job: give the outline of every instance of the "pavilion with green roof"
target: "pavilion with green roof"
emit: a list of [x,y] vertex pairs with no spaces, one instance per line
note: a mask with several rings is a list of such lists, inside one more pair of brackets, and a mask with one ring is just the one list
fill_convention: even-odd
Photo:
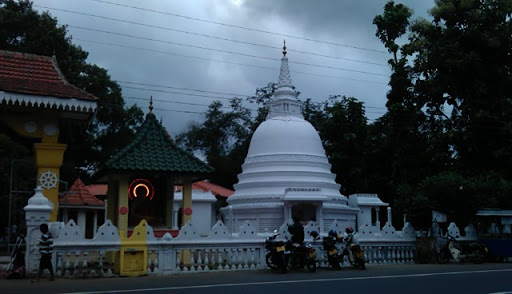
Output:
[[143,218],[153,227],[157,229],[170,230],[173,224],[173,217],[172,213],[174,193],[173,185],[183,185],[183,195],[181,215],[183,225],[192,218],[192,183],[206,178],[215,170],[213,168],[191,154],[179,148],[166,130],[152,112],[152,98],[149,107],[150,111],[146,116],[145,120],[134,136],[131,142],[108,160],[101,169],[102,180],[108,181],[107,216],[118,228],[121,236],[126,237],[129,229],[135,227]]

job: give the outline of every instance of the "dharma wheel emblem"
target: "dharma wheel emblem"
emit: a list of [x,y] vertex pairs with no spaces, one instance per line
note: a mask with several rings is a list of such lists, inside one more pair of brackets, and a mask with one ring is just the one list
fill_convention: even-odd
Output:
[[47,172],[42,173],[39,179],[41,186],[47,190],[49,190],[56,187],[58,179],[57,178],[56,174],[48,170]]

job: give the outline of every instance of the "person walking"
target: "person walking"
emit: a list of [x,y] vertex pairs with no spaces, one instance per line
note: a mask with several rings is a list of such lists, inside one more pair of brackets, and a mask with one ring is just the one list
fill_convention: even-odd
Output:
[[52,281],[54,280],[54,275],[52,263],[53,243],[53,239],[51,234],[48,229],[48,225],[44,223],[40,225],[40,230],[42,234],[39,243],[39,250],[41,257],[38,271],[36,281],[40,281],[39,280],[44,270],[44,269],[48,269],[50,273],[50,277],[49,280]]

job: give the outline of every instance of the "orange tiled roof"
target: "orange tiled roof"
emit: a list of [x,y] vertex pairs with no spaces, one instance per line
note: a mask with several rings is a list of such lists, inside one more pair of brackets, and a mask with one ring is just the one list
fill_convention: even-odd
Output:
[[[209,191],[214,195],[218,195],[222,196],[227,197],[231,196],[234,192],[234,191],[215,184],[210,183],[207,181],[197,181],[199,182],[194,182],[192,185],[192,190],[201,190],[204,192]],[[182,186],[175,186],[175,190],[178,191],[182,191]]]
[[107,195],[108,187],[108,185],[106,184],[90,184],[92,185],[87,185],[85,186],[89,192],[90,193],[95,196],[102,195]]
[[101,200],[92,195],[81,180],[77,179],[73,184],[70,189],[63,197],[59,199],[59,204],[77,206],[104,206],[104,201]]
[[0,90],[7,92],[36,95],[83,100],[95,101],[98,99],[93,95],[88,93],[70,84],[61,73],[55,58],[45,56],[0,50]]

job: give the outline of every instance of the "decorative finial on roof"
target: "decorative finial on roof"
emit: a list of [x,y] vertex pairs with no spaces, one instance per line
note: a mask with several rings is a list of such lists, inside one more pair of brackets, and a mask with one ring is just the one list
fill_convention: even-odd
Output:
[[286,57],[287,52],[286,49],[286,41],[284,40],[283,50],[282,54],[283,52],[283,57]]
[[161,117],[160,122],[161,126],[163,122],[163,117]]
[[150,96],[150,101],[149,105],[150,103],[149,108],[149,109],[151,113],[153,109],[153,105],[152,96]]

